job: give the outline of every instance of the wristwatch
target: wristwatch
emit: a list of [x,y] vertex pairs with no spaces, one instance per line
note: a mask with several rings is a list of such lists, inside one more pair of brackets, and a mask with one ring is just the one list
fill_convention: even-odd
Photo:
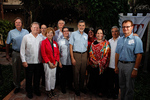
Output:
[[133,68],[135,70],[139,70],[137,68]]

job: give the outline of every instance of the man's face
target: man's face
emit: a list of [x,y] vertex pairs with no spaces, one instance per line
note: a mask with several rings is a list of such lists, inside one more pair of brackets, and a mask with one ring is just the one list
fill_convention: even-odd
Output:
[[47,28],[46,25],[42,25],[41,28],[41,33],[44,34]]
[[20,19],[17,19],[15,22],[15,27],[17,28],[21,28],[22,27],[22,23]]
[[118,38],[119,34],[119,32],[117,28],[113,28],[111,31],[113,39],[114,38]]
[[133,27],[132,25],[131,27],[131,22],[125,22],[127,23],[123,23],[122,26],[123,33],[128,36],[129,35],[132,33]]
[[84,23],[79,23],[78,26],[78,30],[81,32],[83,32],[85,28],[85,23],[83,22]]
[[61,20],[58,22],[58,26],[59,28],[63,28],[64,26],[64,21]]
[[34,34],[38,34],[39,30],[39,25],[37,24],[33,24],[31,28],[31,32]]
[[63,31],[63,35],[64,37],[68,37],[69,36],[69,32],[68,28],[64,28]]

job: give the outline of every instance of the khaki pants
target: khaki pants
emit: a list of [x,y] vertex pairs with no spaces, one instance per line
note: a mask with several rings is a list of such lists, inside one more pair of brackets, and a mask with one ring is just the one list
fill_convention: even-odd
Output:
[[78,53],[73,53],[74,57],[76,61],[76,65],[74,67],[73,65],[73,70],[74,84],[75,90],[79,90],[79,88],[82,89],[84,88],[84,83],[86,70],[87,60],[87,52],[82,54]]
[[12,54],[12,63],[13,77],[13,82],[16,88],[20,87],[20,80],[21,70],[22,64],[20,56],[20,53],[18,52],[13,51]]

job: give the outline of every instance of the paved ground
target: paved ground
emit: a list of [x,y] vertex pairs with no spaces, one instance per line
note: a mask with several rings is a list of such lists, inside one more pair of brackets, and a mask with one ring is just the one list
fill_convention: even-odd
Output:
[[[48,98],[45,92],[45,91],[44,87],[41,87],[40,89],[42,94],[41,95],[40,97],[37,96],[33,94],[33,98],[32,100],[114,100],[112,99],[108,99],[105,97],[101,98],[96,95],[91,93],[91,92],[88,91],[87,94],[80,93],[82,94],[80,96],[76,96],[74,92],[67,89],[67,93],[65,94],[61,93],[59,86],[58,88],[57,86],[55,90],[57,95],[57,96],[53,98]],[[25,86],[25,78],[21,83],[21,91],[19,93],[15,94],[13,92],[15,91],[13,90],[2,100],[31,100],[29,99],[26,97]],[[8,65],[12,63],[7,61],[5,56],[5,52],[0,52],[0,64],[4,65]],[[115,99],[117,100],[120,100],[120,96],[119,94],[119,99]]]

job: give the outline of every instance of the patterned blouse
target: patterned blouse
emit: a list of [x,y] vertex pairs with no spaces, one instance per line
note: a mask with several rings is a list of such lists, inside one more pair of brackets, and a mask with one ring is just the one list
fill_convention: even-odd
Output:
[[[96,39],[91,45],[89,52],[90,62],[89,64],[94,68],[99,67],[99,74],[102,74],[103,73],[105,68],[107,68],[109,64],[110,56],[111,51],[109,43],[107,40],[104,40],[100,42],[96,42],[98,41]],[[99,63],[96,65],[92,62],[95,61]]]

